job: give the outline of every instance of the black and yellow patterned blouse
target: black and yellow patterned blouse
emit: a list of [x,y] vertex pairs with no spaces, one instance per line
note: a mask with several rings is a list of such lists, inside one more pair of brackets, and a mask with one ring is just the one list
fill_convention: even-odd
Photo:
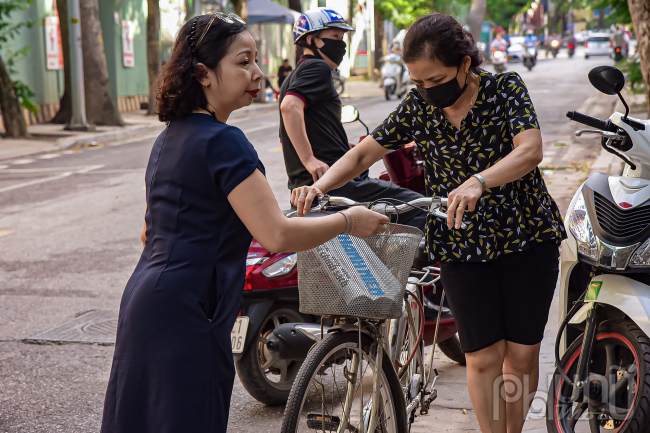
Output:
[[[396,109],[371,134],[385,148],[396,149],[414,140],[425,159],[427,195],[447,196],[473,174],[482,172],[498,162],[514,149],[513,138],[522,131],[539,127],[536,114],[525,85],[517,73],[511,72],[497,75],[481,70],[478,96],[475,104],[462,121],[460,131],[445,118],[442,111],[425,103],[415,88],[411,90]],[[448,229],[446,220],[431,217],[428,222],[427,234],[430,258],[436,261],[454,261],[483,262],[495,259],[501,254],[527,250],[529,242],[560,241],[566,237],[562,219],[556,204],[549,194],[538,167],[516,181],[486,190],[483,196],[485,204],[474,212],[466,212],[464,218],[468,229]]]

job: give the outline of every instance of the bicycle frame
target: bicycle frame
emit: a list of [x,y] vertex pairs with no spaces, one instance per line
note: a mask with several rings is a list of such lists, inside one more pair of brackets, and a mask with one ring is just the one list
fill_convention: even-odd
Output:
[[[416,302],[408,302],[408,294],[404,301],[404,311],[400,318],[384,321],[375,322],[368,320],[358,319],[355,325],[356,331],[349,329],[347,331],[379,336],[373,376],[373,388],[368,402],[364,406],[363,391],[363,383],[360,384],[360,411],[363,424],[358,426],[358,433],[374,432],[377,422],[377,401],[379,381],[378,375],[382,367],[383,352],[387,351],[394,367],[398,364],[401,368],[398,375],[400,381],[405,377],[410,378],[406,385],[411,397],[406,409],[407,417],[420,407],[422,414],[427,414],[430,402],[436,398],[435,382],[438,376],[437,370],[433,366],[434,356],[440,318],[440,313],[437,321],[433,347],[426,361],[424,357],[423,348],[418,338],[417,330],[424,324],[420,315],[420,311]],[[352,365],[349,376],[343,416],[339,425],[338,432],[343,432],[349,423],[349,418],[356,393],[357,375],[362,357],[361,353],[354,353],[352,357]],[[432,273],[439,272],[439,268],[425,268],[421,273],[423,278],[418,279],[411,277],[407,286],[410,292],[415,294],[421,302],[422,296],[421,286],[432,286],[440,279],[439,274],[431,281],[425,281]],[[402,366],[400,360],[406,332],[409,332],[410,338],[417,346],[415,355],[408,366]]]
[[[340,433],[347,429],[357,386],[357,373],[362,374],[361,368],[363,357],[361,346],[361,337],[363,333],[376,337],[378,342],[374,363],[373,386],[369,401],[364,406],[363,380],[359,380],[360,390],[360,424],[357,429],[358,433],[373,432],[377,424],[379,379],[384,352],[388,353],[393,369],[397,364],[400,369],[397,373],[401,382],[406,376],[409,396],[406,411],[408,418],[420,406],[422,415],[428,413],[430,403],[438,396],[435,387],[438,373],[434,366],[434,355],[438,334],[442,309],[439,310],[431,353],[425,362],[420,327],[424,326],[424,316],[422,304],[423,293],[421,287],[432,286],[440,279],[440,268],[428,267],[416,274],[423,275],[420,279],[411,277],[408,282],[401,317],[389,320],[370,320],[345,316],[336,318],[335,323],[329,332],[357,332],[359,336],[359,352],[352,355],[352,364],[346,378],[348,382],[343,411],[337,430]],[[442,197],[431,197],[415,200],[406,204],[394,205],[376,204],[370,209],[386,214],[393,214],[419,207],[427,207],[429,214],[439,218],[446,218],[446,214],[439,209],[447,206],[447,199]],[[358,203],[345,198],[324,196],[319,198],[309,212],[321,212],[332,208],[364,205],[368,207],[369,203]],[[407,331],[409,335],[409,349],[410,355],[406,365],[402,365],[400,360]],[[408,301],[409,296],[415,297],[412,303]],[[296,212],[292,212],[286,216],[292,217]],[[444,290],[441,302],[444,302]],[[433,275],[434,279],[426,281]],[[353,326],[350,322],[356,319]]]

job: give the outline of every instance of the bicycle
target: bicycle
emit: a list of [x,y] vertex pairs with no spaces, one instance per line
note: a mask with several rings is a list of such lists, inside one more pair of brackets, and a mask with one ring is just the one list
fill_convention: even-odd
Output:
[[[428,413],[430,403],[437,397],[436,384],[438,373],[433,364],[440,315],[439,311],[432,350],[425,360],[423,338],[424,309],[422,303],[424,286],[434,286],[440,277],[440,268],[427,267],[419,271],[411,271],[414,252],[423,236],[419,229],[388,223],[387,232],[364,240],[343,235],[299,256],[299,283],[302,311],[331,319],[333,323],[325,337],[321,323],[320,340],[313,346],[295,378],[285,410],[281,433],[315,431],[345,433],[400,433],[409,431],[419,407],[421,415]],[[428,208],[429,214],[446,219],[440,208],[447,206],[447,199],[439,197],[423,198],[399,205],[382,202],[358,203],[345,198],[324,196],[310,212],[319,212],[363,205],[373,210],[391,215],[417,208]],[[363,270],[365,288],[352,284],[356,271],[360,272],[362,258],[370,263]],[[381,273],[371,274],[381,268],[385,273],[388,269],[396,281],[383,278]],[[367,252],[364,246],[373,252],[369,256],[353,251],[352,238],[361,252]],[[332,280],[341,280],[343,284],[331,290]]]

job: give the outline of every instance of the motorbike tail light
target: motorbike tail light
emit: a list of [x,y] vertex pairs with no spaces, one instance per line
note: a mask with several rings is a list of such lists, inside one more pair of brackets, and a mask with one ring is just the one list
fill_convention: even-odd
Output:
[[253,290],[252,281],[252,277],[251,279],[252,273],[261,265],[257,264],[255,265],[247,268],[245,276],[245,281],[243,291],[248,291]]
[[573,44],[569,44],[568,47],[570,49],[574,49],[574,45]]
[[618,53],[622,50],[618,47],[616,49],[617,54]]
[[366,135],[362,135],[364,136],[360,136],[359,141],[360,142],[368,136]]

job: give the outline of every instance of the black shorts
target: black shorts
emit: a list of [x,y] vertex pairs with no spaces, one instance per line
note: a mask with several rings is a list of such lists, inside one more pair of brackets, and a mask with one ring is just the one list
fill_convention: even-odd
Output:
[[462,351],[466,353],[481,350],[503,339],[512,342],[527,345],[534,345],[542,341],[559,272],[559,249],[555,240],[533,244],[529,250],[501,255],[498,259],[488,262],[446,262],[441,264],[441,280],[457,325]]

